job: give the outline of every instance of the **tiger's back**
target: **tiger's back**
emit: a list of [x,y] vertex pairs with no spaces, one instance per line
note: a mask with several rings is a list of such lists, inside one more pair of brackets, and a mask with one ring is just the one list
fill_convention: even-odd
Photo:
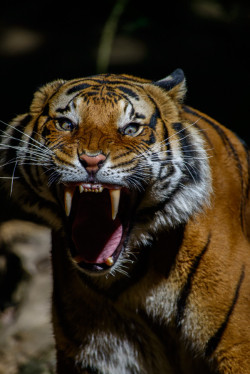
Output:
[[10,177],[13,183],[13,198],[20,201],[25,209],[52,226],[52,255],[54,286],[53,297],[53,321],[58,361],[58,373],[151,373],[248,373],[250,368],[249,291],[249,225],[250,221],[249,184],[249,152],[245,146],[232,132],[205,115],[182,104],[185,88],[184,76],[180,69],[167,78],[154,82],[128,76],[104,75],[69,81],[57,81],[47,85],[37,92],[28,114],[18,117],[4,134],[1,146],[4,150],[2,174]]

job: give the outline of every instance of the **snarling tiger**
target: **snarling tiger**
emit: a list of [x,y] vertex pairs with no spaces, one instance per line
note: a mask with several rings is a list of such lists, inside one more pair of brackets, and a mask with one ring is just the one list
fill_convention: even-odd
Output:
[[24,210],[52,228],[53,297],[53,324],[57,353],[57,374],[96,373],[100,374],[250,373],[250,217],[249,186],[250,162],[247,147],[232,132],[202,113],[183,104],[186,87],[183,71],[179,69],[160,81],[151,81],[127,75],[99,75],[67,81],[58,80],[44,86],[36,92],[28,114],[19,116],[1,132],[1,174],[6,178],[5,189]]

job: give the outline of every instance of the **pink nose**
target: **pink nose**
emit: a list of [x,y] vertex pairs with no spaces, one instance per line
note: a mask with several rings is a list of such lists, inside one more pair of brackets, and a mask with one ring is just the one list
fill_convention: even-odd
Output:
[[99,154],[95,156],[89,156],[85,154],[81,154],[80,157],[80,159],[83,165],[88,172],[92,172],[96,173],[102,165],[106,159],[106,156],[100,153],[101,154]]

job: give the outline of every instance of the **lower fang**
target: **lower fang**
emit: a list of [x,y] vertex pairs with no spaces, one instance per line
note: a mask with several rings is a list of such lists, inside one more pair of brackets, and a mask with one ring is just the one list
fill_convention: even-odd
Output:
[[114,263],[113,257],[111,257],[113,256],[109,257],[105,260],[105,264],[108,266],[112,266]]

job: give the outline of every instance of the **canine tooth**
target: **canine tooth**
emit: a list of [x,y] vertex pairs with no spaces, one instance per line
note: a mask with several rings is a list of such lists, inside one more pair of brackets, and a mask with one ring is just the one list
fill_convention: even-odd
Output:
[[111,257],[109,257],[105,260],[105,264],[109,266],[111,266],[115,263],[114,262],[112,255]]
[[66,215],[69,216],[70,214],[72,203],[72,201],[75,189],[74,187],[72,188],[68,187],[70,188],[66,188],[64,194],[64,202]]
[[79,185],[79,191],[80,193],[84,192],[84,189],[82,185]]
[[112,218],[114,221],[116,217],[118,212],[120,197],[120,189],[109,189],[110,196],[111,202],[111,206]]

